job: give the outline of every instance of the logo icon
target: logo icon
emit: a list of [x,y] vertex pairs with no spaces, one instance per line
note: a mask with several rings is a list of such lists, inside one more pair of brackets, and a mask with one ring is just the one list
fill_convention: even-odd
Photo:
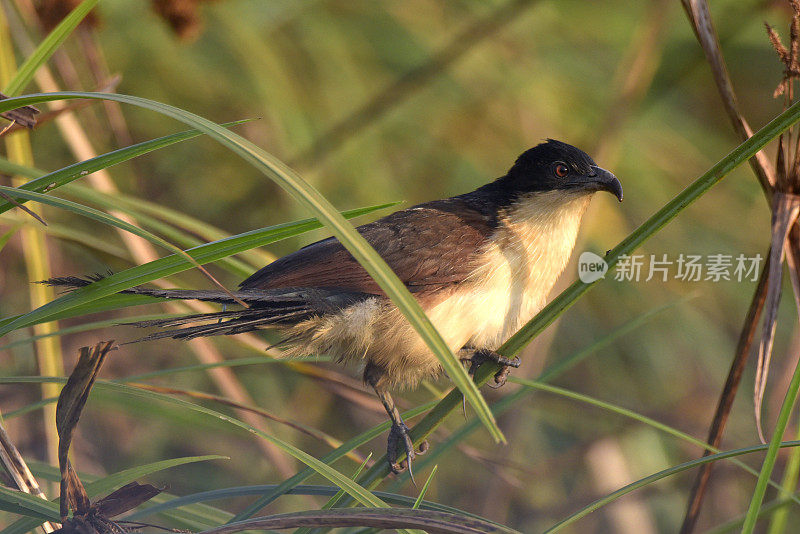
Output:
[[608,270],[608,264],[602,257],[590,251],[586,251],[581,254],[578,261],[578,276],[581,281],[588,284],[604,278]]

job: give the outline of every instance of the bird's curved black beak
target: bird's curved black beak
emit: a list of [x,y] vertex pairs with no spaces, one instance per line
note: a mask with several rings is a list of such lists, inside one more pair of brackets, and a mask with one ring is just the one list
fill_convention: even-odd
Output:
[[592,166],[590,172],[581,177],[580,181],[573,184],[574,186],[593,191],[606,191],[612,194],[622,203],[623,197],[623,190],[620,182],[614,174],[598,166]]

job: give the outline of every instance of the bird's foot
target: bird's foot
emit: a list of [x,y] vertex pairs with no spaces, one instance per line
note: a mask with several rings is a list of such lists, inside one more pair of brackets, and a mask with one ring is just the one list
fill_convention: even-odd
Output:
[[503,367],[494,374],[494,381],[496,385],[490,385],[490,387],[495,388],[501,387],[505,384],[511,368],[518,368],[521,363],[520,357],[507,358],[492,350],[486,349],[471,350],[471,355],[467,358],[462,358],[461,361],[471,363],[468,372],[471,377],[483,363],[490,361],[498,364]]
[[[415,450],[408,428],[402,421],[400,424],[393,423],[388,436],[387,453],[387,458],[390,468],[394,474],[398,474],[408,469],[409,475],[413,483],[416,485],[414,479],[411,465],[416,456],[425,454],[429,447],[428,441],[424,441],[420,444],[419,449]],[[407,458],[398,463],[397,461],[400,451],[399,443],[402,443]]]

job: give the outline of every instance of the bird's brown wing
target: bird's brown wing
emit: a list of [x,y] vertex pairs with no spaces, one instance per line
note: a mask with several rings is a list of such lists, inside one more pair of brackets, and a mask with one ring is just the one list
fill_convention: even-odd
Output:
[[[411,291],[419,293],[432,292],[463,281],[474,269],[474,255],[493,231],[491,218],[458,198],[432,202],[397,212],[372,223],[358,227],[358,231],[376,250]],[[346,249],[333,237],[310,245],[279,259],[255,273],[241,284],[241,289],[271,289],[293,287],[329,288],[370,294],[383,295],[382,290]]]

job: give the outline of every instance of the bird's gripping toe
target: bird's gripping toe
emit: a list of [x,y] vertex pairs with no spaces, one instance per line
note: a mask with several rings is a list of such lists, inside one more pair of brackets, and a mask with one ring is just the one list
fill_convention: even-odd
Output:
[[496,385],[490,385],[490,387],[497,388],[501,387],[505,384],[511,368],[518,368],[521,363],[520,357],[509,358],[505,357],[494,351],[487,349],[463,349],[462,352],[469,351],[468,356],[460,357],[461,361],[470,364],[468,372],[471,377],[482,364],[488,361],[496,363],[503,367],[494,374],[494,381]]
[[[419,449],[415,449],[408,427],[403,422],[397,423],[393,422],[388,436],[387,451],[387,459],[393,473],[398,474],[404,472],[407,468],[413,483],[414,480],[411,465],[416,456],[425,454],[429,447],[428,441],[424,441],[420,444]],[[400,462],[396,461],[400,455],[400,444],[401,442],[407,458]]]

